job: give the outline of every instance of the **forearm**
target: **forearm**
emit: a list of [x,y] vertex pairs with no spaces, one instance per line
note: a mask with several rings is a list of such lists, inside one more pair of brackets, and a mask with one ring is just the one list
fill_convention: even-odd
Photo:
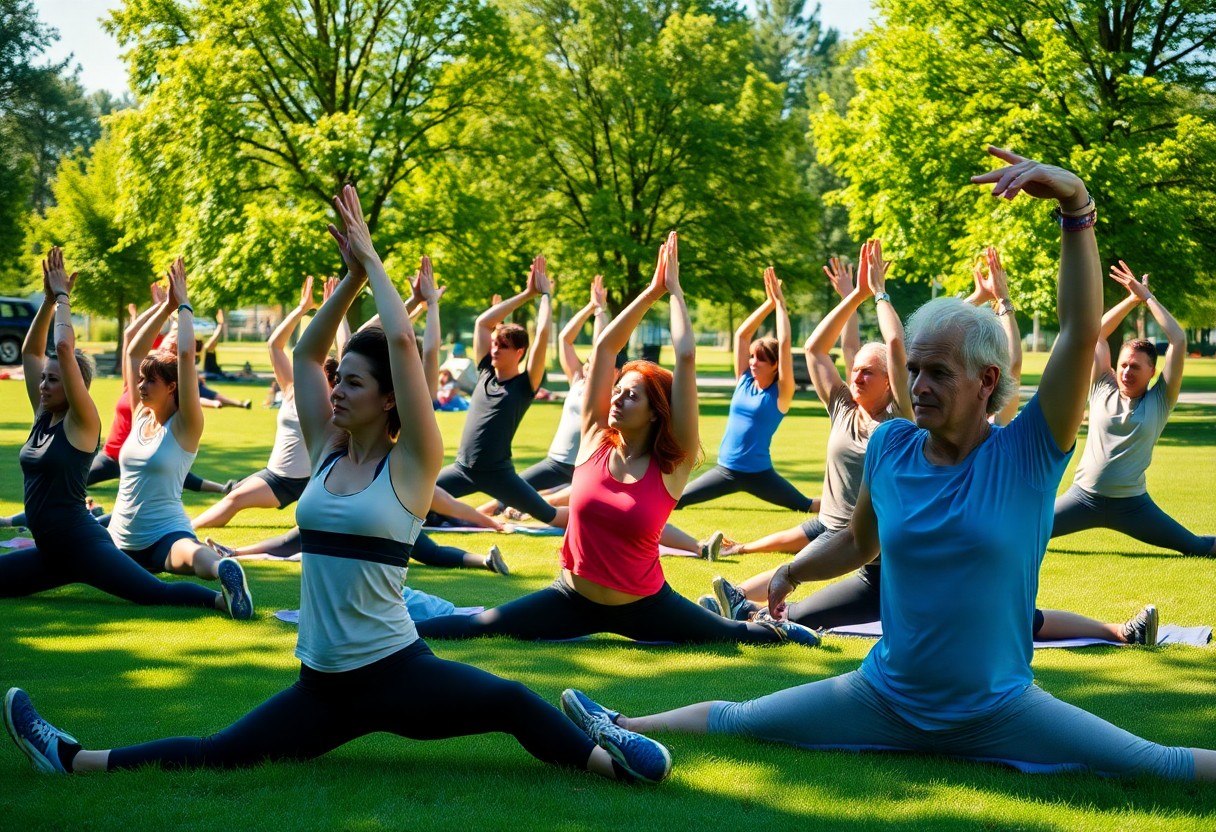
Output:
[[362,288],[367,278],[362,275],[356,276],[353,271],[347,275],[315,314],[311,323],[303,332],[294,349],[294,356],[298,359],[304,359],[319,365],[323,363],[327,357],[340,323]]
[[44,298],[26,335],[22,347],[22,356],[30,358],[40,359],[44,357],[51,323],[56,314],[57,304],[52,300],[48,300]]
[[374,254],[362,260],[380,321],[380,326],[389,342],[408,341],[416,350],[414,329],[408,313],[396,287],[389,278],[379,257]]
[[[1114,329],[1114,325],[1107,331],[1102,310],[1101,264],[1093,227],[1084,230],[1062,232],[1058,298],[1057,306],[1062,335],[1075,342],[1078,350],[1078,366],[1089,365],[1094,342],[1100,337],[1106,338]],[[1120,321],[1135,304],[1131,303],[1119,316]]]
[[603,307],[594,307],[593,320],[592,343],[598,342],[606,325],[611,320],[607,309]]
[[824,581],[847,574],[872,560],[877,553],[864,553],[858,545],[852,528],[845,528],[830,539],[826,546],[815,547],[813,550],[800,555],[783,568],[787,570],[788,576],[795,585],[812,581]]
[[269,349],[285,352],[291,335],[308,311],[302,306],[298,305],[289,312],[272,332],[268,342]]
[[650,308],[662,295],[662,291],[653,292],[648,288],[637,296],[604,330],[595,350],[597,354],[615,355],[625,348],[632,333]]
[[845,327],[850,317],[854,316],[865,298],[859,291],[856,289],[838,303],[820,323],[806,342],[805,349],[814,354],[827,355]]
[[[586,322],[594,314],[597,307],[594,303],[589,303],[574,314],[561,331],[560,338],[563,343],[572,345],[583,328]],[[600,327],[599,319],[603,315],[597,315],[595,326]],[[593,333],[593,342],[596,337]]]
[[1147,307],[1154,319],[1165,335],[1170,345],[1176,348],[1184,349],[1186,345],[1186,337],[1183,329],[1165,307],[1154,297],[1150,297],[1146,302]]
[[[149,353],[161,329],[172,313],[174,307],[171,300],[166,299],[163,303],[153,308],[153,313],[144,319],[139,329],[128,342],[126,352],[128,360],[140,360]],[[194,349],[193,340],[189,346],[192,353]]]
[[492,330],[500,324],[515,310],[529,301],[534,296],[528,289],[516,295],[506,299],[484,311],[477,319],[477,326],[485,330]]
[[439,306],[438,300],[427,304],[427,316],[424,331],[422,357],[424,373],[431,398],[436,399],[438,394],[439,358],[441,338],[441,326]]
[[[1129,295],[1105,313],[1101,319],[1100,338],[1107,339],[1117,330],[1127,316],[1139,303],[1137,299]],[[1063,264],[1061,270],[1061,281],[1063,281]]]
[[740,324],[735,333],[735,343],[745,342],[749,343],[755,333],[766,317],[774,311],[774,305],[771,300],[767,300],[755,310]]
[[674,353],[677,364],[695,362],[695,340],[685,299],[682,291],[669,295],[670,319],[670,328]]

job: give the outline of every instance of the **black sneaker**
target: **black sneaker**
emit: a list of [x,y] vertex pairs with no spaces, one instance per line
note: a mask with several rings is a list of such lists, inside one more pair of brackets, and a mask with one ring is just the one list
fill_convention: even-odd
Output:
[[234,620],[248,620],[252,618],[254,613],[254,606],[243,569],[238,561],[231,559],[222,559],[217,566],[218,577],[228,612]]
[[742,591],[721,576],[713,578],[712,585],[722,616],[739,621],[747,621],[760,609],[760,605],[748,600]]
[[1148,604],[1123,626],[1123,635],[1128,644],[1156,646],[1158,641],[1159,614],[1154,604]]
[[671,757],[666,747],[654,740],[616,725],[614,721],[620,714],[604,708],[579,691],[567,688],[561,695],[560,702],[562,711],[599,746],[605,750],[625,773],[638,780],[656,783],[666,778],[671,771]]
[[766,609],[761,609],[752,619],[753,623],[759,624],[767,628],[776,634],[780,643],[790,642],[809,647],[818,647],[821,643],[821,639],[815,631],[802,625],[786,620],[779,620],[772,617]]

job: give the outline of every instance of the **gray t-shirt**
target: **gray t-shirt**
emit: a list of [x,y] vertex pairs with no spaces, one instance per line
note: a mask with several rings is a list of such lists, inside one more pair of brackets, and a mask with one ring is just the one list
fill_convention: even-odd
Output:
[[581,376],[571,384],[563,406],[559,423],[547,455],[559,463],[574,465],[581,443],[583,401],[586,379]]
[[828,441],[819,520],[829,530],[837,531],[846,528],[853,513],[863,477],[865,452],[870,438],[870,432],[880,423],[892,417],[890,410],[882,412],[871,420],[854,401],[847,386],[841,385],[834,391],[828,404],[831,426]]
[[1087,491],[1111,498],[1121,498],[1138,496],[1147,493],[1145,473],[1151,461],[1153,449],[1167,422],[1171,408],[1168,402],[1165,382],[1160,378],[1141,398],[1129,400],[1121,396],[1113,373],[1107,372],[1099,377],[1091,388],[1089,399],[1089,426],[1085,448],[1074,477],[1074,484]]

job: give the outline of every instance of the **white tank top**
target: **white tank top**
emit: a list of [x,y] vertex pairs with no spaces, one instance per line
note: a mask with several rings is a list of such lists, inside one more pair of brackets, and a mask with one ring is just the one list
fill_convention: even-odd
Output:
[[363,667],[399,651],[419,638],[402,596],[409,554],[423,522],[402,506],[392,486],[386,456],[369,486],[352,495],[332,495],[324,481],[335,463],[347,453],[340,450],[329,457],[308,484],[299,501],[295,517],[301,529],[302,563],[301,606],[296,656],[308,667],[325,672],[343,672]]
[[196,452],[186,452],[178,443],[171,429],[175,413],[149,437],[144,436],[145,426],[155,419],[153,412],[145,407],[136,415],[132,428],[119,453],[120,475],[119,489],[108,530],[115,545],[122,549],[135,551],[147,548],[169,533],[180,531],[193,532],[181,498],[184,481],[196,456]]
[[291,395],[285,395],[277,415],[277,425],[274,444],[266,467],[268,471],[282,477],[292,479],[309,478],[311,471],[310,463],[303,437],[293,391]]
[[581,377],[571,384],[563,406],[559,424],[548,452],[549,457],[561,463],[573,465],[577,457],[581,442],[583,402],[583,395],[586,382],[585,378]]

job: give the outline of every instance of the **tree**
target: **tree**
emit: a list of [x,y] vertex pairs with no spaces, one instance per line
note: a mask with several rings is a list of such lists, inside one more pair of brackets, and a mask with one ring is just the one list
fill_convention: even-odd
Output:
[[[159,272],[151,261],[146,245],[128,238],[127,229],[120,214],[119,173],[128,124],[135,114],[128,111],[108,118],[102,137],[88,151],[61,160],[51,188],[54,204],[43,217],[35,217],[30,234],[37,251],[44,252],[54,245],[64,246],[69,265],[82,276],[73,294],[74,307],[117,318],[121,328],[128,302],[146,306],[149,286],[169,264],[161,261]],[[27,259],[28,273],[36,274],[41,253]]]
[[1208,0],[1123,5],[1100,0],[1062,4],[1046,0],[1025,0],[985,7],[959,0],[880,0],[884,23],[857,42],[857,93],[843,113],[826,100],[812,122],[822,159],[848,183],[834,195],[849,208],[851,228],[859,236],[878,233],[902,262],[899,273],[924,283],[944,274],[948,291],[967,285],[971,259],[986,243],[1001,247],[1022,305],[1052,315],[1058,230],[1040,208],[1023,201],[998,205],[967,182],[983,165],[979,152],[986,142],[1003,143],[1020,153],[1066,165],[1084,177],[1098,205],[1099,242],[1108,258],[1118,257],[1160,276],[1154,291],[1191,321],[1203,303],[1209,315],[1216,268],[1216,110],[1213,106],[1212,46],[1216,44],[1216,2]]
[[525,245],[552,254],[551,261],[577,278],[567,283],[580,290],[595,272],[607,275],[614,304],[634,296],[649,280],[659,243],[672,227],[682,231],[682,281],[700,296],[724,301],[752,288],[764,264],[795,252],[814,224],[814,211],[798,180],[791,156],[800,142],[799,132],[783,119],[783,91],[752,65],[750,25],[734,6],[716,2],[656,3],[640,0],[520,0],[515,16],[522,70],[508,85],[509,106],[500,120],[499,187]]
[[487,80],[508,73],[507,29],[497,9],[476,0],[322,0],[305,4],[263,0],[237,4],[175,0],[132,0],[111,16],[109,26],[129,52],[133,83],[144,101],[126,158],[124,205],[136,235],[148,240],[157,259],[184,252],[204,303],[221,304],[257,298],[285,299],[297,291],[300,275],[337,268],[337,256],[323,229],[332,216],[330,199],[346,181],[358,185],[378,247],[388,256],[409,240],[408,258],[427,237],[450,227],[446,206],[431,197],[427,177],[440,177],[449,157],[466,149],[465,120],[486,105]]

